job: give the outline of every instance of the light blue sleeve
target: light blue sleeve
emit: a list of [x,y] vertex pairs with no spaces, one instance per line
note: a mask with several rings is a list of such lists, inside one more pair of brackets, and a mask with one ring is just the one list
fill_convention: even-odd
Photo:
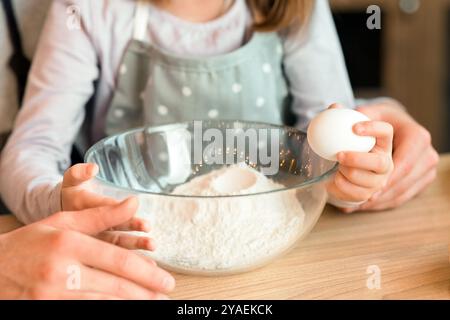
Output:
[[329,5],[328,0],[316,0],[312,13],[307,24],[299,32],[284,37],[285,56],[284,61],[285,72],[290,85],[290,91],[293,97],[292,111],[297,117],[297,128],[305,130],[313,117],[333,103],[339,103],[352,109],[355,105],[355,101],[338,36],[336,30]]

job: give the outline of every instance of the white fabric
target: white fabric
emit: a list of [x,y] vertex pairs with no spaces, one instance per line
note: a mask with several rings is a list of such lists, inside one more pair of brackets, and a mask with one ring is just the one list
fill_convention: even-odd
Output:
[[134,23],[134,33],[133,38],[136,40],[140,41],[144,41],[146,38],[146,34],[148,22],[148,17],[149,13],[148,8],[145,1],[139,0],[137,4]]
[[149,18],[147,27],[149,31],[147,41],[151,43],[155,46],[167,52],[181,56],[208,57],[230,52],[236,50],[242,46],[246,39],[248,28],[252,21],[250,13],[247,8],[245,0],[236,0],[230,9],[220,17],[209,23],[196,23],[188,22],[177,17],[150,4],[147,8],[149,8]]

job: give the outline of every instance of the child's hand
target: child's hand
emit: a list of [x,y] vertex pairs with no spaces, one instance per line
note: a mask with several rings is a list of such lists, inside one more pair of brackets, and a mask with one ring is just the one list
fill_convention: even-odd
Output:
[[[97,165],[93,164],[77,164],[68,169],[64,175],[61,192],[61,205],[63,211],[77,211],[94,208],[98,208],[108,206],[117,206],[120,202],[114,199],[98,195],[88,189],[88,182],[95,177],[99,170]],[[113,228],[109,231],[101,233],[97,238],[128,249],[133,249],[154,250],[154,245],[152,240],[147,237],[142,237],[121,232],[122,231],[135,231],[150,232],[149,222],[140,218],[134,217],[126,222]]]
[[369,121],[356,124],[353,128],[354,132],[358,135],[375,137],[377,141],[375,146],[370,153],[348,152],[340,152],[337,156],[340,167],[334,178],[328,186],[328,191],[331,197],[339,201],[359,203],[364,202],[368,200],[382,190],[383,187],[387,184],[389,177],[393,170],[392,150],[393,138],[393,128],[389,123],[378,121]]
[[104,197],[89,191],[88,185],[89,181],[95,177],[99,170],[98,166],[95,164],[83,164],[74,165],[65,172],[62,184],[61,195],[61,203],[63,211],[74,211],[83,210],[96,207],[109,206],[117,205],[119,203],[115,199]]

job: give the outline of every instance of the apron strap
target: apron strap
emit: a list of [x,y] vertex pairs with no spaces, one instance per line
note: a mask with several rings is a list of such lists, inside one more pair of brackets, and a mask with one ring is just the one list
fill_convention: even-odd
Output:
[[12,0],[2,0],[2,3],[6,18],[6,22],[9,36],[11,44],[13,48],[13,53],[9,60],[9,66],[12,70],[17,79],[18,87],[18,98],[19,106],[20,108],[25,91],[28,73],[30,68],[31,63],[25,55],[22,43],[22,40],[16,16],[13,5]]
[[141,41],[145,41],[147,29],[149,13],[149,8],[147,5],[146,0],[138,0],[137,2],[134,20],[134,32],[133,39],[136,40]]

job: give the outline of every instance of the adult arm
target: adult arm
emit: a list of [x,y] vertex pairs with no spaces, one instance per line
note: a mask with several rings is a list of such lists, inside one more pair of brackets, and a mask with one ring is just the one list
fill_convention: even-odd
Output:
[[165,295],[174,288],[175,282],[172,276],[156,266],[154,262],[133,252],[93,238],[114,227],[126,224],[132,218],[137,208],[137,199],[129,199],[117,205],[74,212],[61,212],[41,221],[0,236],[0,299],[168,299]]
[[402,205],[416,196],[424,190],[433,182],[436,177],[439,155],[432,145],[431,134],[411,117],[400,103],[392,99],[385,99],[383,100],[376,100],[369,104],[361,105],[358,109],[372,119],[390,123],[394,129],[393,156],[394,166],[394,170],[386,186],[368,202],[356,209],[363,210],[372,210],[374,211],[394,208]]

